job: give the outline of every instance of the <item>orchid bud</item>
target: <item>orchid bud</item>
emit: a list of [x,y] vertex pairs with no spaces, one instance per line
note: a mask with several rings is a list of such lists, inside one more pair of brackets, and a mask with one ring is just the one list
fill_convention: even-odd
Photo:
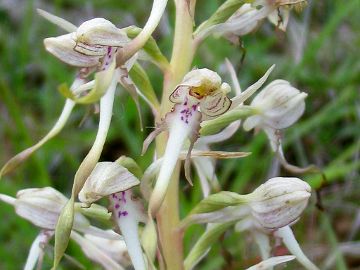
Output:
[[[56,190],[50,187],[46,187],[44,188],[33,188],[21,190],[17,193],[17,198],[14,203],[15,210],[18,215],[29,221],[35,225],[41,228],[47,229],[54,230],[58,220],[60,212],[66,203],[68,199],[62,194]],[[89,226],[88,220],[80,214],[76,214],[75,217],[74,228],[85,228]]]
[[305,108],[305,104],[304,100],[308,94],[302,92],[290,85],[290,83],[284,80],[275,80],[263,89],[254,99],[250,105],[259,111],[259,114],[248,118],[244,123],[244,129],[248,131],[255,127],[267,126],[276,129],[283,129],[289,127],[298,120],[303,113]]
[[250,195],[249,205],[251,209],[251,213],[255,220],[260,223],[260,225],[266,229],[277,229],[285,226],[297,220],[307,205],[311,192],[311,187],[305,182],[297,178],[276,177],[269,180],[260,186],[252,193]]
[[86,181],[82,189],[79,194],[79,200],[84,203],[89,204],[93,203],[101,198],[117,192],[124,191],[134,186],[139,184],[140,182],[136,177],[125,168],[119,164],[115,162],[99,162],[89,176]]

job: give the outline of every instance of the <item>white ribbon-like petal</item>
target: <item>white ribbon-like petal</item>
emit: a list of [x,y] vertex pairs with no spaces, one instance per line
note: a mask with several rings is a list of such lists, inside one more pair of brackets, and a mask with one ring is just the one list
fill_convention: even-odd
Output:
[[71,33],[71,32],[75,32],[77,28],[76,26],[69,22],[64,19],[52,14],[41,9],[37,9],[37,11],[39,14],[40,15],[52,23],[58,26],[68,32]]
[[154,0],[150,15],[143,29],[135,39],[131,42],[129,44],[125,49],[125,52],[127,48],[131,51],[131,55],[136,53],[137,51],[143,47],[146,42],[150,37],[159,23],[162,16],[165,10],[167,4],[167,0]]
[[[41,258],[44,252],[43,247],[42,249],[41,244],[43,244],[47,243],[52,236],[54,232],[46,231],[41,231],[39,235],[36,237],[31,246],[24,268],[24,270],[32,270],[34,269],[37,262],[38,262],[39,258]],[[37,268],[40,270],[41,266]]]
[[143,212],[142,206],[139,201],[134,201],[131,190],[113,194],[110,197],[111,202],[112,200],[113,212],[115,218],[123,236],[128,250],[129,255],[133,264],[135,270],[146,270],[145,261],[140,242],[138,228],[138,223],[141,221],[145,222],[145,216]]
[[160,170],[149,204],[149,211],[153,217],[160,207],[162,203],[166,193],[170,179],[180,155],[180,153],[185,142],[195,131],[198,127],[201,115],[196,105],[189,105],[187,100],[182,104],[177,104],[174,108],[174,110],[166,116],[166,120],[169,127],[169,136]]
[[249,268],[246,269],[249,270],[262,270],[267,269],[271,267],[273,267],[279,264],[287,262],[292,260],[295,259],[295,256],[291,256],[290,255],[286,256],[281,256],[273,257],[263,261],[260,263]]
[[125,268],[124,268],[113,259],[100,248],[98,247],[88,239],[85,238],[79,234],[73,231],[71,233],[71,238],[78,243],[81,248],[87,257],[93,261],[99,264],[107,270],[125,270]]
[[282,239],[283,242],[290,252],[294,255],[295,255],[297,260],[308,270],[319,270],[319,268],[310,261],[303,252],[300,247],[290,227],[288,226],[284,226],[286,227],[281,228],[276,231],[275,231],[274,235]]
[[235,108],[241,104],[257,91],[264,83],[267,79],[272,71],[275,67],[275,65],[272,65],[267,71],[257,82],[250,86],[244,91],[239,95],[233,98],[231,108]]

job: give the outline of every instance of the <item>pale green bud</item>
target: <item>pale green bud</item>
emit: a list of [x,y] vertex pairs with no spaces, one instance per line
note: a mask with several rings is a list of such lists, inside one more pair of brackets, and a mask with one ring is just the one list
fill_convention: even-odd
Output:
[[257,188],[254,192],[249,195],[249,205],[251,209],[251,214],[256,221],[263,227],[266,229],[277,229],[285,226],[297,220],[307,205],[309,197],[311,196],[311,187],[305,182],[297,178],[276,177],[269,180]]
[[305,104],[304,100],[307,96],[307,94],[293,87],[288,81],[282,80],[275,80],[263,89],[254,99],[251,103],[251,106],[255,108],[259,111],[259,114],[248,118],[244,123],[244,130],[250,130],[255,127],[270,127],[274,129],[283,129],[289,127],[297,121],[303,113],[305,108]]

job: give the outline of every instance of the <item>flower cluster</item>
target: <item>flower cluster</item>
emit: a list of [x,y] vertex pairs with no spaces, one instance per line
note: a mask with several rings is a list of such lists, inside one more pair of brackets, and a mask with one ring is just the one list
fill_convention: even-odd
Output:
[[[263,87],[275,66],[271,66],[260,79],[242,91],[231,63],[227,62],[233,88],[216,72],[207,68],[195,68],[189,71],[193,54],[185,51],[184,55],[188,54],[190,64],[180,61],[181,56],[174,52],[176,60],[168,62],[151,36],[165,9],[167,1],[155,0],[149,19],[142,30],[136,27],[118,28],[108,20],[101,18],[92,19],[83,23],[78,27],[52,14],[39,10],[41,15],[69,33],[57,37],[45,38],[44,44],[47,51],[63,62],[77,68],[77,74],[70,88],[63,84],[58,88],[66,99],[63,111],[54,127],[40,142],[17,155],[5,164],[0,175],[5,175],[13,170],[33,153],[62,130],[75,105],[100,104],[100,116],[98,130],[94,143],[75,174],[70,199],[50,187],[22,190],[17,193],[16,198],[1,194],[0,200],[13,205],[17,214],[42,230],[31,247],[25,269],[33,269],[37,263],[40,270],[45,245],[55,236],[54,270],[58,265],[71,238],[78,243],[86,256],[106,269],[124,269],[131,264],[136,270],[155,269],[157,264],[163,269],[193,269],[206,254],[218,235],[233,227],[236,232],[248,231],[257,244],[263,261],[247,269],[270,269],[274,266],[295,259],[307,269],[312,270],[318,269],[303,253],[290,227],[297,222],[307,205],[311,194],[311,187],[301,179],[292,177],[276,177],[266,181],[251,193],[243,195],[228,191],[221,191],[221,183],[216,174],[215,164],[218,159],[241,158],[249,156],[250,152],[211,151],[211,144],[223,142],[237,133],[261,129],[267,134],[271,148],[289,172],[303,173],[309,171],[289,164],[283,154],[281,131],[295,123],[304,112],[307,94],[297,89],[286,80],[276,79]],[[302,6],[304,1],[266,0],[239,2],[229,0],[211,17],[192,33],[192,23],[195,1],[176,1],[177,15],[180,21],[187,17],[187,22],[178,24],[180,36],[175,37],[175,42],[189,42],[194,50],[205,37],[211,34],[223,35],[228,38],[242,36],[254,31],[266,17],[279,28],[285,31],[290,8]],[[124,156],[115,161],[105,161],[99,162],[111,122],[115,94],[118,83],[129,92],[139,109],[139,96],[149,105],[153,113],[156,126],[143,143],[143,155],[156,137],[157,152],[152,163],[143,171],[134,159]],[[184,162],[186,180],[192,185],[191,168],[192,163],[201,186],[203,198],[181,222],[176,215],[177,211],[168,202],[177,202],[177,182],[181,160]],[[169,238],[174,237],[176,252],[181,252],[183,231],[193,223],[207,224],[205,233],[200,237],[183,262],[175,266],[167,254],[172,252],[167,250]],[[164,90],[162,103],[158,101],[145,70],[139,65],[139,60],[154,62],[164,74]],[[270,237],[280,239],[292,255],[271,257]],[[87,217],[104,221],[108,227],[104,228],[93,226]],[[95,203],[105,197],[108,201],[108,209]],[[182,31],[181,27],[189,27],[190,31]],[[113,231],[109,223],[116,227]]]

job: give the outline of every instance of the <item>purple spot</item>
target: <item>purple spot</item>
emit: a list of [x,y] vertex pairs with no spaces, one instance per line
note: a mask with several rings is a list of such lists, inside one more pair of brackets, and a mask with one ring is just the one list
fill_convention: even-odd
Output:
[[184,119],[184,117],[182,115],[181,118],[182,122]]
[[185,101],[184,103],[185,107],[187,105],[187,101]]
[[119,204],[115,204],[115,208],[117,209],[121,206]]
[[122,214],[123,216],[127,216],[128,214],[128,212],[127,211],[123,211]]
[[112,49],[109,45],[108,50],[108,54],[110,54]]
[[197,107],[197,105],[192,105],[193,110],[195,111]]
[[113,194],[112,195],[113,198],[117,198],[117,196],[115,193]]
[[125,204],[126,203],[125,192],[126,191],[121,191],[122,196],[122,200]]

